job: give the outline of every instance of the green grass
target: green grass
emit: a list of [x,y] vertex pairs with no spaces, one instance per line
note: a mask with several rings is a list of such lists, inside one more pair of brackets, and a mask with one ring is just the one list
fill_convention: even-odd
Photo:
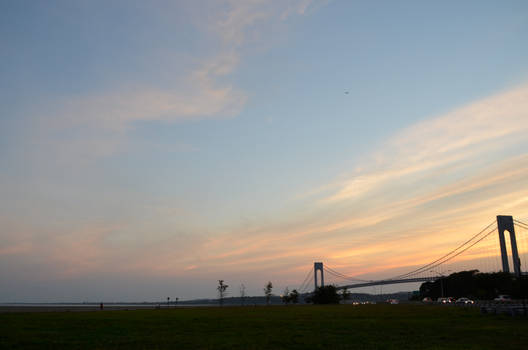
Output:
[[80,312],[12,313],[0,314],[0,348],[5,349],[219,349],[503,349],[526,349],[528,345],[528,319],[505,316],[480,315],[477,309],[413,305],[334,305],[322,306],[188,308],[156,310]]

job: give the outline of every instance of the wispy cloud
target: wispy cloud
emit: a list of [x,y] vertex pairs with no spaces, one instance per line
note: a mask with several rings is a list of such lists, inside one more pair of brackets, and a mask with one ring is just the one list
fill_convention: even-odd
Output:
[[525,134],[528,129],[528,119],[526,115],[528,108],[528,86],[524,86],[490,97],[455,110],[445,115],[426,120],[406,129],[391,139],[377,152],[369,157],[374,160],[361,165],[350,179],[343,181],[337,191],[323,200],[327,202],[359,198],[384,185],[403,178],[433,175],[436,171],[468,161],[476,161],[480,155],[505,148],[525,139]]
[[[60,98],[54,101],[46,108],[42,108],[38,115],[43,115],[40,129],[33,132],[32,138],[37,139],[42,144],[59,144],[57,153],[65,152],[70,149],[76,150],[68,153],[102,156],[108,155],[127,147],[126,141],[128,130],[135,127],[136,122],[160,121],[169,123],[211,119],[233,118],[243,110],[249,95],[231,81],[231,76],[236,70],[243,58],[242,51],[246,45],[255,42],[264,42],[268,39],[265,33],[278,21],[285,21],[291,16],[304,14],[312,2],[304,0],[280,1],[237,1],[227,0],[213,7],[204,5],[204,11],[210,13],[197,12],[198,17],[192,22],[207,35],[207,40],[220,42],[217,48],[203,53],[185,53],[192,58],[192,64],[187,63],[183,73],[173,77],[170,84],[159,86],[154,83],[142,81],[129,82],[125,85],[113,84],[112,87],[101,86],[94,92]],[[57,134],[70,134],[74,137],[56,137]]]
[[246,100],[246,94],[230,85],[217,83],[217,79],[232,72],[238,58],[231,56],[221,56],[202,64],[199,68],[193,70],[183,82],[178,83],[174,89],[148,88],[124,88],[120,91],[111,91],[101,95],[86,96],[71,98],[63,103],[59,114],[67,126],[80,125],[87,125],[108,130],[121,131],[137,121],[165,121],[169,122],[211,118],[220,118],[238,115]]
[[212,21],[211,30],[219,35],[226,46],[232,48],[237,48],[245,42],[249,40],[254,40],[260,36],[258,32],[262,33],[262,26],[257,32],[254,27],[263,25],[268,26],[278,21],[282,21],[286,20],[290,17],[298,15],[305,15],[309,9],[321,6],[329,2],[324,0],[274,0],[270,1],[264,0],[227,0],[227,10],[221,14],[217,20]]

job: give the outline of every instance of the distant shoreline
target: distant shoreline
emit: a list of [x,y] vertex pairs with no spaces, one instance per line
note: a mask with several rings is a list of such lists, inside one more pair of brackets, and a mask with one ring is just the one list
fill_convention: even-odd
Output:
[[[73,311],[100,311],[100,302],[88,301],[83,302],[0,302],[0,313],[9,312],[40,312]],[[170,301],[169,304],[165,301],[121,302],[103,302],[104,310],[122,310],[182,308],[197,307],[215,307],[219,306],[219,299],[193,299],[189,300]],[[349,297],[349,301],[363,301],[380,302],[389,299],[407,300],[412,292],[398,292],[379,295],[364,293],[351,293]],[[243,301],[240,297],[228,297],[224,299],[224,306],[262,306],[267,304],[265,296],[246,296]],[[273,295],[270,301],[271,305],[282,305],[282,301],[279,296]],[[302,300],[302,296],[299,304],[303,304]]]
[[186,305],[170,305],[170,308],[166,305],[160,304],[103,304],[103,308],[101,311],[100,304],[25,304],[11,303],[13,304],[0,304],[0,313],[25,312],[78,312],[111,311],[142,310],[141,309],[149,310],[160,309],[189,308],[190,307],[214,307],[215,305],[192,304]]

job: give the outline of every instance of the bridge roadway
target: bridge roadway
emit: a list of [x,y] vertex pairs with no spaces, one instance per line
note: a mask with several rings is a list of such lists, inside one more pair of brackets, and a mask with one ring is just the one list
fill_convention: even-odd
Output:
[[347,288],[348,289],[382,285],[397,284],[402,283],[423,282],[434,281],[444,276],[432,276],[430,277],[422,277],[403,279],[380,280],[376,281],[372,281],[354,284],[349,285],[339,286],[335,289],[340,290]]

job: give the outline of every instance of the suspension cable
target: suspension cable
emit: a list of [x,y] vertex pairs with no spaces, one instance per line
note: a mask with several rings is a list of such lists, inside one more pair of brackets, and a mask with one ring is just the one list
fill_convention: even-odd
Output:
[[305,288],[305,283],[306,285],[311,276],[312,272],[311,268],[308,272],[308,273],[305,278],[301,285],[300,285],[298,290],[300,293],[302,289]]
[[357,283],[361,283],[362,282],[355,279],[348,279],[342,276],[332,273],[331,271],[325,270],[329,275],[335,278],[339,281],[346,283],[350,283],[353,282]]
[[369,280],[365,280],[349,276],[343,274],[327,266],[322,267],[329,273],[337,276],[347,280],[362,282],[370,282]]
[[518,225],[526,229],[528,229],[528,224],[526,224],[523,222],[519,220],[514,219],[513,221]]
[[304,287],[299,292],[300,294],[301,292],[301,294],[306,292],[311,287],[309,287],[311,283],[315,280],[313,280],[313,276],[311,276],[308,280]]
[[[473,243],[457,253],[455,255],[451,256],[444,260],[432,266],[428,267],[429,268],[434,268],[449,261],[463,253],[481,241],[486,238],[496,230],[496,227],[493,227],[493,229],[489,230],[486,234]],[[420,273],[424,271],[421,271],[417,273]],[[409,277],[409,275],[408,275],[404,277]],[[414,275],[417,274],[416,272]]]
[[[404,277],[407,277],[411,275],[420,273],[424,270],[432,267],[436,267],[438,262],[448,257],[456,252],[475,239],[488,229],[490,227],[494,224],[495,221],[493,221],[478,233],[453,250],[434,261],[422,267],[401,275],[391,278],[392,279],[400,279]],[[442,261],[440,264],[443,263]],[[451,259],[446,260],[447,261]]]

